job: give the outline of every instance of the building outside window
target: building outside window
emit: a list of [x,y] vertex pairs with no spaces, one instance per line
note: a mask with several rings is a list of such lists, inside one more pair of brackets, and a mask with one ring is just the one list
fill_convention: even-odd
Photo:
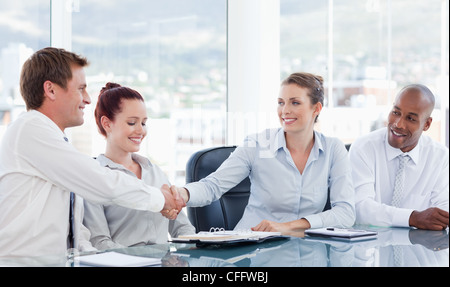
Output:
[[43,47],[50,45],[50,0],[27,1],[25,0],[11,1],[0,0],[0,5],[0,115],[0,140],[8,123],[18,115],[25,110],[25,104],[20,94],[19,82],[21,69],[22,65],[33,52]]
[[294,71],[308,71],[324,76],[326,88],[326,103],[318,126],[325,134],[340,137],[345,143],[351,143],[357,137],[385,125],[386,119],[396,94],[403,86],[413,83],[426,84],[436,95],[436,108],[433,114],[433,124],[427,134],[448,146],[448,64],[449,60],[448,31],[448,0],[413,1],[399,0],[320,0],[316,1],[296,0],[280,0],[280,30],[281,78]]
[[84,152],[95,156],[105,151],[105,140],[98,132],[93,115],[99,91],[109,81],[133,88],[143,95],[146,102],[149,119],[147,123],[148,133],[141,147],[140,153],[148,157],[167,173],[172,184],[184,185],[186,162],[191,154],[200,149],[217,145],[225,145],[226,127],[226,100],[227,92],[226,69],[226,36],[227,4],[225,0],[171,0],[167,1],[149,0],[122,1],[118,0],[106,1],[80,0],[79,5],[72,14],[72,49],[88,58],[91,64],[86,70],[89,93],[93,102],[85,113],[85,125],[73,129],[73,138],[78,148]]
[[[251,55],[253,47],[240,54],[245,49],[242,37],[228,34],[243,31],[257,41],[264,36],[279,42],[279,56],[280,80],[293,72],[302,71],[317,73],[325,78],[326,100],[317,128],[327,135],[338,137],[346,143],[350,143],[359,136],[383,126],[395,95],[406,84],[417,82],[427,85],[436,94],[436,108],[433,114],[433,124],[427,134],[448,146],[448,79],[449,45],[448,0],[316,0],[270,0],[271,5],[260,8],[269,1],[239,0],[140,0],[126,1],[64,0],[12,1],[0,0],[0,140],[9,122],[25,110],[19,87],[20,70],[24,61],[35,51],[48,46],[65,47],[88,58],[91,64],[86,69],[88,88],[92,103],[85,111],[85,124],[67,130],[72,142],[81,152],[94,156],[104,151],[105,141],[98,133],[93,114],[99,91],[109,81],[136,89],[144,96],[149,111],[148,134],[139,153],[150,158],[166,172],[172,184],[184,185],[184,172],[186,163],[191,154],[200,149],[242,141],[240,132],[236,139],[230,139],[230,129],[238,129],[246,125],[245,112],[242,118],[244,122],[237,120],[227,121],[232,116],[241,119],[230,111],[230,98],[236,104],[236,91],[246,90],[246,107],[261,100],[251,86],[230,90],[230,60],[234,70],[249,63],[259,63],[254,59],[241,63],[240,55]],[[254,35],[245,27],[247,19],[262,21],[258,15],[268,15],[278,3],[280,13],[270,19],[279,22],[279,29],[271,30],[268,24]],[[238,15],[241,5],[248,11],[261,8],[254,18]],[[232,24],[243,25],[242,29],[230,28],[230,19],[240,19]],[[258,74],[247,75],[253,84],[258,82]],[[275,93],[273,110],[267,110],[268,115],[275,114]],[[229,49],[230,36],[233,40],[231,57]],[[246,81],[233,78],[235,82],[245,85]],[[269,49],[278,50],[278,46],[274,45]]]

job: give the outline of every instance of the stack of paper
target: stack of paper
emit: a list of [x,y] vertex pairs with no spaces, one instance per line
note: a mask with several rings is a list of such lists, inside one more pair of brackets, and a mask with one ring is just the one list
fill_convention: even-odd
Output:
[[211,232],[200,232],[196,234],[186,235],[179,236],[178,238],[174,238],[170,241],[175,242],[200,243],[205,243],[216,244],[225,243],[248,242],[259,242],[263,241],[267,239],[276,238],[281,238],[283,237],[280,232],[259,232],[248,230],[250,231],[241,231],[221,230],[223,231]]
[[356,241],[374,239],[377,237],[377,232],[375,231],[360,230],[354,229],[346,229],[327,227],[329,228],[309,229],[305,231],[305,235],[313,237],[324,237],[330,239],[342,240],[347,241]]
[[136,256],[128,255],[116,252],[108,252],[102,253],[82,256],[78,257],[79,261],[81,265],[93,266],[106,267],[136,267],[156,265],[161,265],[161,259]]

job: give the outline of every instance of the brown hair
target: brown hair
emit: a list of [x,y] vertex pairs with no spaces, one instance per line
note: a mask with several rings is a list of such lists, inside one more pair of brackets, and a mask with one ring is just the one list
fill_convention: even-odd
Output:
[[[308,95],[313,105],[319,102],[323,105],[324,101],[324,94],[323,79],[321,76],[303,72],[297,72],[299,73],[294,73],[289,76],[284,80],[282,81],[281,85],[296,84],[297,86],[309,89]],[[318,115],[315,120],[317,123]]]
[[22,96],[26,104],[27,110],[40,108],[44,100],[44,90],[43,85],[46,80],[50,81],[60,86],[65,89],[67,88],[67,83],[72,77],[72,73],[71,69],[73,65],[84,67],[88,65],[87,59],[66,50],[52,47],[48,47],[35,52],[23,65],[20,78],[20,88]]
[[106,137],[107,135],[101,123],[101,118],[105,116],[112,121],[114,121],[116,114],[121,112],[121,105],[123,100],[131,100],[135,99],[144,102],[143,97],[136,91],[132,89],[127,87],[122,87],[120,84],[108,82],[101,90],[94,113],[97,125],[100,133]]

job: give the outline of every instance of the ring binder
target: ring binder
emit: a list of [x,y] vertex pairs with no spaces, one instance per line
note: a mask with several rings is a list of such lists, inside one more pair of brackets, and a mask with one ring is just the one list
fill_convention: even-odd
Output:
[[217,228],[211,227],[209,231],[210,232],[216,232],[225,231],[225,229],[223,228],[219,228],[215,227]]
[[256,243],[264,241],[270,239],[277,239],[288,238],[287,236],[283,236],[280,232],[260,232],[249,230],[226,230],[223,228],[217,228],[211,227],[209,231],[200,232],[196,234],[186,235],[182,235],[176,238],[172,238],[171,242],[178,243],[194,243],[207,245],[210,244],[215,244],[217,245],[235,243]]

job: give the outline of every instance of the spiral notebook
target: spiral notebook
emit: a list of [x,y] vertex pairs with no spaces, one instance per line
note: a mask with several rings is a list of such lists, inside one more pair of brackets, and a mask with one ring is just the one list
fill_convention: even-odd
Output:
[[221,244],[244,243],[255,243],[262,242],[269,239],[277,239],[286,238],[286,236],[282,236],[280,232],[260,232],[249,230],[227,230],[215,228],[211,228],[210,231],[205,231],[194,234],[186,235],[182,235],[176,238],[172,238],[170,242],[181,243],[188,243],[211,244]]

